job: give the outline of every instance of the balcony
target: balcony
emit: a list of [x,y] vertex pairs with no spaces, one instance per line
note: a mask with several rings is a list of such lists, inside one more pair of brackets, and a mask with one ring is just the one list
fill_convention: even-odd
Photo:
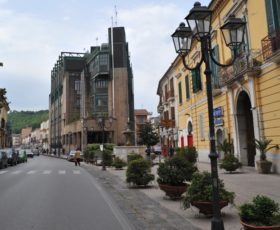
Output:
[[174,90],[170,90],[166,92],[165,95],[165,102],[167,102],[175,100],[174,95]]
[[175,120],[163,119],[160,121],[160,126],[167,128],[175,128]]
[[234,83],[234,82],[242,79],[248,77],[258,76],[261,72],[262,58],[261,52],[257,50],[250,50],[249,52],[245,52],[240,54],[239,55],[232,66],[221,68],[219,69],[219,73],[221,86],[230,85]]
[[264,38],[261,41],[262,47],[263,59],[266,61],[270,61],[274,62],[278,64],[280,63],[280,29],[277,30],[269,34]]

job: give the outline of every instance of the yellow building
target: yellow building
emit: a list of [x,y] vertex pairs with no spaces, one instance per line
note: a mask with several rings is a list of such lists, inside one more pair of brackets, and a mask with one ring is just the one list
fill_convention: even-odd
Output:
[[[225,68],[219,67],[211,61],[213,98],[216,141],[217,144],[221,143],[225,138],[233,140],[235,154],[245,166],[255,166],[255,162],[259,159],[259,154],[254,145],[254,139],[273,139],[272,145],[280,144],[280,42],[280,32],[279,28],[280,18],[280,2],[276,0],[212,0],[208,6],[213,12],[211,42],[214,57],[221,63],[229,63],[231,59],[231,51],[225,44],[219,28],[223,25],[226,19],[232,14],[247,21],[245,39],[245,43],[240,49],[236,60],[233,66]],[[192,144],[198,149],[200,161],[209,161],[209,135],[208,112],[206,89],[206,79],[204,73],[205,65],[201,66],[200,71],[190,71],[185,69],[180,57],[177,57],[168,72],[173,72],[173,76],[176,80],[175,87],[177,105],[178,146]],[[200,42],[193,42],[191,51],[186,58],[187,63],[192,67],[201,59]],[[275,172],[280,172],[280,149],[272,149],[268,154],[268,159],[272,160]]]

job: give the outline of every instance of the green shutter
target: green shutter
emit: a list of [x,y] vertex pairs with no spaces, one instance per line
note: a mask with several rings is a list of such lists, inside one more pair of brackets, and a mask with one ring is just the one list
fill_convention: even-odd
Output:
[[202,90],[202,84],[201,79],[200,68],[198,69],[196,69],[196,78],[198,91],[201,90]]
[[273,12],[273,7],[272,0],[267,0],[265,1],[266,7],[267,22],[268,24],[268,33],[271,33],[275,31],[275,24]]
[[188,75],[185,76],[185,80],[186,94],[186,98],[189,99],[190,97],[189,81],[189,79]]
[[[212,81],[212,87],[215,88],[219,88],[219,82],[218,67],[219,69],[218,65],[215,64],[211,58],[210,60],[210,66],[212,73],[211,77]],[[219,48],[217,44],[213,49],[212,53],[215,60],[219,62]]]
[[191,71],[192,75],[192,83],[193,93],[196,93],[197,91],[197,86],[196,75],[196,71],[194,70]]
[[178,83],[179,99],[179,104],[182,104],[182,89],[181,82]]

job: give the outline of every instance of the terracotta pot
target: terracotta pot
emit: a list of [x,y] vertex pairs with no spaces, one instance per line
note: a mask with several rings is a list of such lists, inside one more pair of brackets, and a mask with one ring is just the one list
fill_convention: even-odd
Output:
[[243,225],[244,229],[245,230],[257,230],[255,229],[262,230],[280,230],[280,226],[257,226],[251,225],[246,223],[241,220],[241,224]]
[[[198,208],[200,213],[207,215],[213,215],[213,209],[212,202],[204,201],[193,201],[192,200],[191,205],[196,207]],[[228,205],[229,202],[227,201],[220,201],[219,203],[220,209],[221,209]]]
[[177,199],[181,198],[182,195],[185,191],[186,193],[187,188],[187,184],[184,184],[184,183],[180,185],[173,185],[163,184],[159,184],[160,189],[164,191],[166,195],[167,196],[171,198],[172,199]]
[[257,163],[258,172],[260,173],[267,174],[271,172],[272,162],[270,161],[259,161],[255,162]]

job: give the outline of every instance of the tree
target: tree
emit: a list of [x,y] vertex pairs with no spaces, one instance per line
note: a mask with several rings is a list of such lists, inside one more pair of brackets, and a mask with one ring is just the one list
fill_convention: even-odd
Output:
[[159,136],[156,130],[152,125],[150,122],[146,122],[143,126],[140,127],[139,132],[140,144],[143,144],[147,146],[147,148],[151,148],[149,147],[152,146],[158,143],[159,141]]

